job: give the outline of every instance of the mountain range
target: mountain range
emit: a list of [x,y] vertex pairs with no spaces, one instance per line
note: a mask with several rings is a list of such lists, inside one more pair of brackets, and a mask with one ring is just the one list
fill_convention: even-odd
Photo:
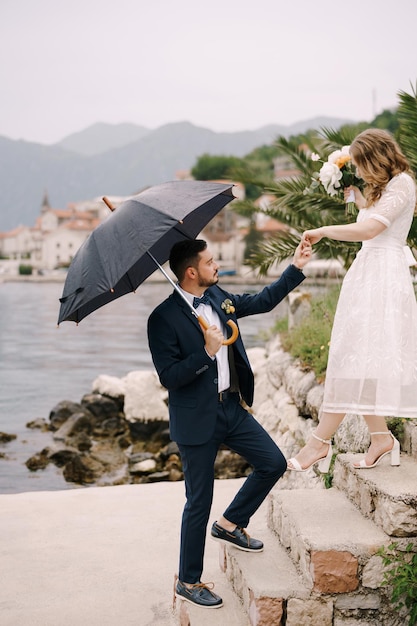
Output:
[[270,144],[280,135],[287,137],[322,127],[338,127],[353,120],[324,117],[317,117],[288,126],[268,125],[252,131],[230,132],[217,132],[185,122],[169,123],[153,130],[132,124],[120,124],[116,125],[97,123],[80,132],[70,135],[54,145],[44,145],[0,136],[0,231],[7,231],[21,224],[32,227],[39,214],[45,191],[53,208],[66,208],[68,203],[92,199],[97,197],[117,195],[124,196],[137,193],[145,187],[174,179],[178,170],[190,170],[203,153],[243,157],[257,147]]

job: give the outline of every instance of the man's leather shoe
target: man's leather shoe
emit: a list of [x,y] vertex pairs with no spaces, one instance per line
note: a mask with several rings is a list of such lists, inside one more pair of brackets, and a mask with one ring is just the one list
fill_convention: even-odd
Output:
[[175,596],[203,608],[220,608],[223,604],[222,598],[213,592],[209,587],[212,583],[205,584],[200,582],[189,587],[180,581],[178,580],[176,585]]
[[227,531],[215,522],[214,523],[211,530],[211,536],[214,540],[229,543],[241,550],[249,552],[261,552],[264,548],[262,541],[250,537],[243,528],[236,527],[234,531]]

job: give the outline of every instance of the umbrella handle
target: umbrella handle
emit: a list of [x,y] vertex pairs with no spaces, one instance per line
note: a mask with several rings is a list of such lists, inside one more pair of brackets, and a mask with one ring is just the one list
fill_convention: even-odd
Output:
[[[232,329],[232,333],[230,337],[222,342],[222,345],[230,345],[234,343],[237,339],[239,335],[239,331],[237,326],[233,320],[228,320],[227,325]],[[205,330],[209,329],[209,325],[203,316],[198,316],[197,319],[201,327]]]

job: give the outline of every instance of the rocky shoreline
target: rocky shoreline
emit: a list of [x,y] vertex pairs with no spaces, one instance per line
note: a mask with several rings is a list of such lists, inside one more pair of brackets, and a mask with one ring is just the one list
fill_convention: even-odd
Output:
[[[57,404],[50,412],[49,419],[39,418],[27,424],[27,428],[38,428],[52,435],[52,442],[26,461],[27,468],[32,472],[42,471],[51,463],[61,469],[64,480],[75,485],[119,485],[183,480],[182,465],[177,445],[169,439],[167,392],[160,384],[155,371],[132,371],[124,379],[103,375],[93,381],[91,391],[83,396],[79,402],[65,400]],[[313,371],[305,369],[281,348],[279,336],[275,336],[264,348],[250,348],[248,354],[255,377],[255,401],[251,410],[279,446],[287,458],[297,451],[317,425],[323,392],[323,385],[317,382]],[[349,415],[335,435],[336,448],[342,452],[366,450],[369,440],[364,422],[359,416]],[[224,447],[219,450],[215,466],[215,477],[223,479],[247,476],[251,470],[249,464],[237,454]],[[312,471],[306,474],[287,472],[281,480],[283,488],[300,486],[323,487],[323,479]]]
[[[115,485],[148,483],[183,480],[182,465],[177,445],[169,439],[167,392],[157,383],[156,374],[149,372],[131,372],[124,380],[101,375],[93,384],[92,393],[85,394],[79,403],[68,400],[59,403],[50,411],[49,420],[39,418],[27,424],[27,428],[36,428],[52,433],[53,444],[46,447],[26,461],[27,468],[33,472],[43,470],[51,463],[61,469],[65,481],[79,485]],[[251,470],[249,464],[240,456],[223,447],[218,453],[215,465],[215,477],[224,479],[246,476]]]

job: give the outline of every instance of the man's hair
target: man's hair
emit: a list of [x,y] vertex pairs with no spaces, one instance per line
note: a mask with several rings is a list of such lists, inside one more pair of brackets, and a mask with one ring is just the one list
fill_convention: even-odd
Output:
[[188,239],[177,242],[171,249],[169,259],[169,264],[172,271],[180,282],[184,277],[186,269],[190,266],[197,267],[199,259],[199,254],[207,248],[207,243],[203,240],[199,239],[193,240]]

